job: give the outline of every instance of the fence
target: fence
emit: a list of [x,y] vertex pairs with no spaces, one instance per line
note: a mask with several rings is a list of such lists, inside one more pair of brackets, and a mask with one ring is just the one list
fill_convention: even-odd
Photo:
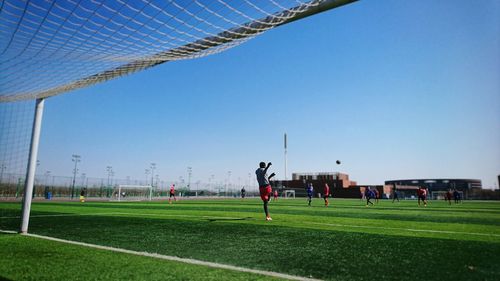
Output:
[[[116,194],[119,185],[140,185],[144,186],[151,185],[151,181],[147,180],[103,178],[58,176],[48,175],[36,175],[34,185],[33,198],[54,198],[77,199],[84,188],[86,198],[108,198],[112,199]],[[153,182],[152,195],[155,198],[168,196],[171,183],[176,185],[176,193],[185,196],[208,196],[239,197],[241,189],[244,185],[230,184],[221,182],[211,183],[204,183],[200,181],[193,183],[190,188],[184,181],[158,181]],[[0,179],[0,199],[22,198],[24,191],[25,175],[9,173],[4,173]],[[258,190],[256,186],[245,186],[247,196],[257,196]],[[130,196],[142,197],[143,190],[137,189],[131,189],[126,191]]]

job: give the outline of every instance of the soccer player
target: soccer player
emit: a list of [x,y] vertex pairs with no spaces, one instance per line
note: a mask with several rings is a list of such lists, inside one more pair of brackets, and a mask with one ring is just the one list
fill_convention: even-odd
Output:
[[365,195],[364,193],[366,200],[367,200],[366,205],[368,208],[368,204],[375,205],[369,200],[374,197],[374,193],[371,189],[370,187],[366,187],[365,191]]
[[313,193],[314,190],[313,185],[312,183],[308,183],[307,190],[306,189],[308,200],[308,206],[311,206],[312,201]]
[[420,205],[421,200],[426,208],[427,205],[426,197],[427,195],[427,190],[421,186],[420,186],[418,190],[417,189],[418,201],[418,206],[420,206]]
[[328,196],[329,198],[330,193],[330,189],[327,183],[326,184],[325,182],[323,195],[325,203],[325,207],[328,207],[329,205]]
[[86,190],[84,187],[82,190],[81,188],[80,197],[80,202],[83,203],[85,202],[85,194]]
[[375,201],[378,205],[379,202],[380,194],[377,188],[373,188],[375,189],[373,190],[375,195]]
[[448,190],[445,196],[445,200],[447,200],[449,204],[450,205],[451,205],[451,201],[452,195],[451,189],[448,189]]
[[393,200],[392,202],[393,204],[396,199],[399,203],[398,193],[396,187],[396,185],[394,185],[393,190]]
[[168,200],[170,205],[171,203],[172,205],[172,197],[174,197],[174,201],[176,201],[175,192],[175,184],[171,184],[173,185],[170,188],[170,195]]
[[245,197],[246,191],[244,187],[242,187],[241,192],[241,198],[244,199]]
[[266,166],[266,162],[259,162],[259,168],[255,171],[256,175],[259,186],[259,188],[260,196],[263,202],[264,210],[266,217],[266,221],[272,221],[272,219],[269,214],[268,207],[272,190],[270,183],[270,179],[275,176],[275,173],[273,173],[269,176],[267,176],[267,171],[272,164],[270,161]]
[[276,190],[275,189],[274,194],[273,200],[276,201],[278,200],[278,191]]
[[461,203],[460,202],[460,196],[459,192],[455,189],[454,189],[453,193],[455,204]]

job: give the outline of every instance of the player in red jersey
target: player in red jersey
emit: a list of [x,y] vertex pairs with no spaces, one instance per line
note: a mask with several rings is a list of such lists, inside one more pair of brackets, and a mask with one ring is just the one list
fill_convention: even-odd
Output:
[[276,201],[278,200],[278,191],[276,190],[274,190],[274,195],[273,193],[274,196],[273,198],[275,202]]
[[168,200],[170,205],[172,202],[172,197],[174,197],[174,201],[176,201],[175,192],[175,184],[172,184],[171,188],[170,186],[170,196]]
[[328,207],[329,205],[328,197],[330,196],[330,189],[327,183],[325,183],[323,193],[323,195],[325,203],[325,207]]
[[425,207],[426,205],[427,207],[427,199],[426,201],[427,193],[427,189],[423,188],[424,187],[419,187],[418,191],[417,189],[418,201],[418,206],[420,206],[420,202],[422,201]]
[[451,205],[451,201],[452,195],[451,189],[449,189],[446,194],[445,196],[445,200],[447,200],[449,204],[450,205]]
[[275,173],[273,173],[269,176],[267,176],[267,171],[272,164],[270,161],[267,165],[267,167],[265,162],[260,162],[259,167],[256,171],[256,175],[259,186],[259,188],[260,196],[263,202],[265,214],[266,216],[266,221],[271,221],[272,219],[269,214],[268,208],[268,204],[271,198],[272,189],[270,183],[270,179],[275,176]]

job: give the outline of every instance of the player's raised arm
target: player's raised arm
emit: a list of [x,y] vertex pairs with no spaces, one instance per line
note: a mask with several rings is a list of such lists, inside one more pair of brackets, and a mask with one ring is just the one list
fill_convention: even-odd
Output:
[[272,164],[273,163],[269,162],[268,163],[264,170],[264,173],[267,173],[267,171]]

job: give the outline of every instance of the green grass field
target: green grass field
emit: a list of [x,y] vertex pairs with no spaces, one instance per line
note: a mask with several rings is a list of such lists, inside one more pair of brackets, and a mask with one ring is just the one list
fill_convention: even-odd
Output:
[[[260,199],[228,199],[224,200],[184,200],[171,205],[161,202],[88,202],[83,204],[75,202],[37,202],[33,204],[29,233],[135,251],[154,253],[318,279],[335,280],[500,280],[500,202],[482,202],[466,201],[462,204],[450,206],[442,201],[432,201],[427,208],[417,206],[416,201],[402,201],[394,204],[389,201],[382,201],[374,207],[365,207],[361,200],[332,200],[329,208],[325,208],[319,198],[315,200],[312,207],[307,207],[305,199],[286,199],[271,203],[270,208],[273,221],[265,222]],[[21,235],[0,233],[0,278],[16,280],[99,280],[267,280],[273,277],[203,266],[90,248]],[[0,204],[0,230],[19,230],[20,203],[4,202]]]

